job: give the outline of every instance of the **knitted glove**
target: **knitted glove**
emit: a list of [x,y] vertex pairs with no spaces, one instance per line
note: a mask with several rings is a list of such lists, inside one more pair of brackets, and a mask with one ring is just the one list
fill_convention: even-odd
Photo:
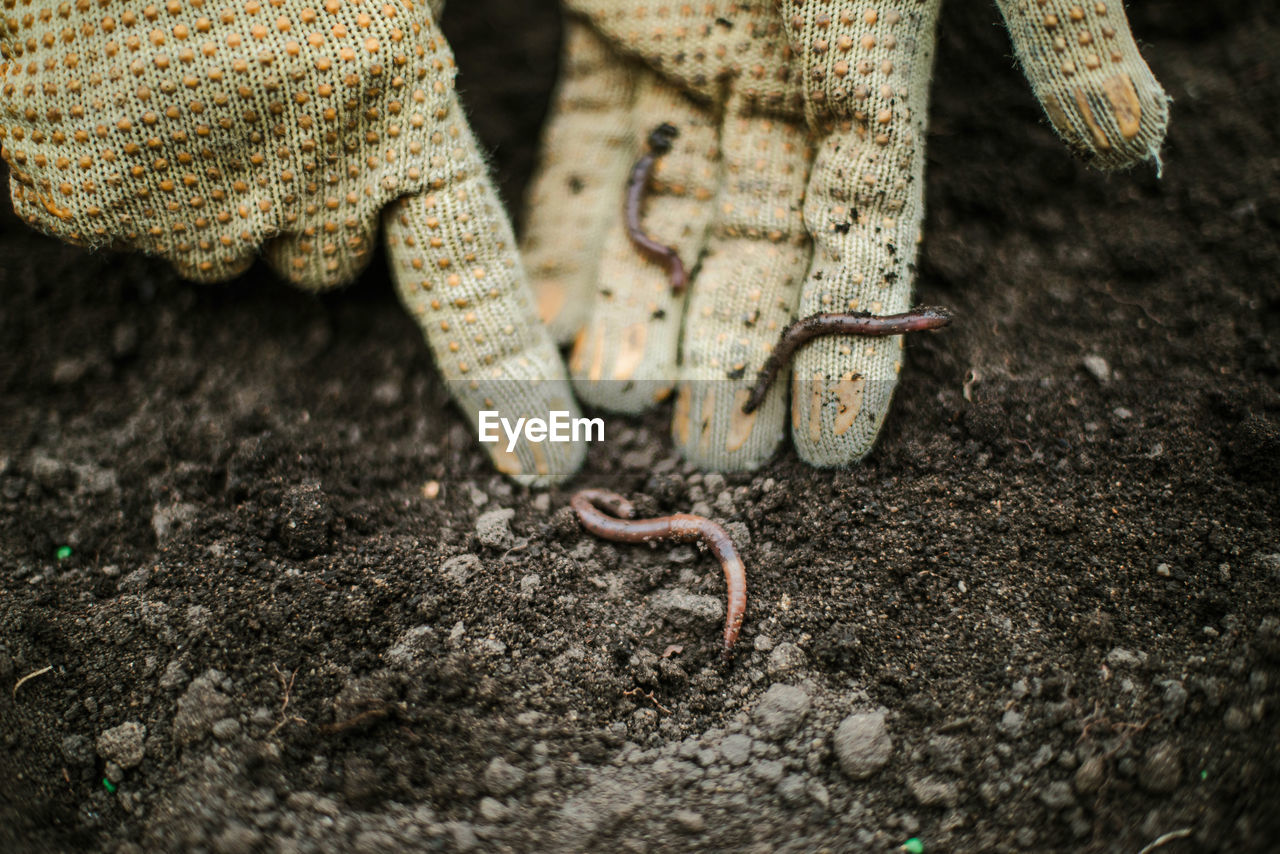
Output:
[[[225,280],[244,271],[261,251],[277,273],[303,288],[324,289],[352,280],[370,259],[381,217],[398,294],[420,325],[456,401],[474,423],[481,409],[497,410],[510,420],[562,410],[576,415],[566,376],[552,340],[538,320],[510,228],[454,90],[455,63],[435,20],[440,9],[409,0],[237,0],[226,4],[195,0],[73,0],[5,0],[0,31],[0,153],[9,166],[14,210],[35,228],[84,246],[137,249],[166,258],[185,276],[198,281]],[[571,474],[582,461],[582,445],[520,442],[509,452],[505,437],[488,447],[499,469],[532,484]]]
[[[909,308],[923,211],[924,141],[939,0],[705,0],[565,0],[569,11],[565,66],[535,186],[525,253],[543,316],[560,338],[575,340],[570,366],[581,398],[614,411],[636,412],[678,388],[673,435],[686,456],[704,466],[725,470],[757,468],[782,441],[789,408],[793,440],[801,457],[816,466],[850,465],[869,451],[884,419],[902,364],[903,338],[823,337],[801,348],[793,365],[790,401],[783,382],[775,384],[759,410],[743,414],[748,389],[788,321],[822,312],[899,313]],[[1067,0],[998,0],[1019,59],[1054,128],[1076,153],[1107,170],[1157,157],[1167,121],[1167,98],[1138,53],[1120,2],[1074,3]],[[643,230],[674,249],[695,273],[686,297],[672,292],[665,268],[631,244],[622,217],[624,184],[649,132],[664,121],[678,128],[673,148],[659,159],[651,182]]]

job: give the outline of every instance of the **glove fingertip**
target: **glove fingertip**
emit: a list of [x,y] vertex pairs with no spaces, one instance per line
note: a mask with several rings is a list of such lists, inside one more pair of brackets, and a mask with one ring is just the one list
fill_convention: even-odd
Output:
[[852,359],[837,355],[830,342],[819,342],[798,357],[792,383],[792,438],[798,454],[805,462],[820,468],[841,468],[856,464],[873,449],[890,407],[901,367],[901,338],[880,340]]
[[785,438],[785,395],[775,389],[756,410],[750,413],[742,412],[750,390],[729,382],[694,381],[683,384],[677,400],[672,423],[673,439],[684,458],[700,468],[721,472],[750,471],[761,467],[771,459]]

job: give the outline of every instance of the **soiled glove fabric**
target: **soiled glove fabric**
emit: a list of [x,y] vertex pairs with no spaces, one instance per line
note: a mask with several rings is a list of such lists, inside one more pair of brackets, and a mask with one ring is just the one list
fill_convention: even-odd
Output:
[[[939,0],[698,0],[565,0],[569,16],[564,71],[533,190],[525,253],[543,316],[561,339],[575,339],[570,366],[580,398],[608,409],[634,413],[678,388],[673,433],[685,456],[704,466],[731,471],[763,464],[783,439],[789,410],[793,441],[802,459],[819,466],[850,465],[869,451],[885,417],[902,363],[903,338],[824,337],[807,344],[795,358],[788,401],[785,382],[777,383],[755,414],[741,412],[752,381],[789,320],[822,312],[898,313],[911,307],[914,265],[923,214],[925,134]],[[1074,151],[1102,169],[1115,169],[1157,157],[1167,121],[1167,98],[1137,51],[1120,2],[1075,3],[1062,0],[998,0],[1019,60],[1055,129]],[[688,267],[698,264],[686,296],[671,293],[665,268],[637,251],[628,239],[621,213],[627,173],[652,128],[666,121],[680,134],[654,171],[643,225],[651,237],[676,248]]]
[[[443,1],[431,5],[397,0],[5,0],[0,28],[0,149],[9,168],[16,213],[41,231],[87,246],[141,250],[167,259],[187,278],[209,282],[235,277],[261,253],[280,275],[303,288],[326,289],[349,281],[367,264],[382,223],[398,294],[421,327],[457,403],[474,423],[480,410],[496,410],[511,421],[559,410],[577,414],[556,345],[538,320],[512,233],[455,92],[453,56],[436,23]],[[487,446],[499,469],[526,483],[547,483],[574,472],[584,455],[581,443],[519,443],[509,452],[505,438]]]

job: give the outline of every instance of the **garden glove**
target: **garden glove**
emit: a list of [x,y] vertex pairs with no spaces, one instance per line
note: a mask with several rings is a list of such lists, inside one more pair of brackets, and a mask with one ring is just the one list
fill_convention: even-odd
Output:
[[[454,89],[455,62],[436,22],[441,6],[406,0],[240,0],[224,4],[198,0],[5,0],[0,23],[0,138],[16,213],[37,229],[87,247],[136,249],[168,259],[186,278],[207,282],[232,278],[246,269],[261,251],[275,272],[301,287],[320,291],[352,280],[369,261],[381,220],[398,295],[421,327],[453,396],[474,425],[481,410],[495,410],[508,419],[576,411],[558,352],[537,316],[508,222]],[[574,472],[584,455],[581,442],[509,444],[504,436],[487,446],[498,468],[526,483],[545,483]]]
[[[804,346],[795,358],[789,402],[785,382],[776,383],[758,410],[746,415],[742,407],[758,371],[790,320],[825,312],[899,313],[909,309],[922,219],[927,108],[939,0],[706,0],[565,0],[569,15],[563,72],[538,176],[532,188],[525,254],[542,314],[559,338],[575,340],[570,365],[580,399],[610,410],[636,413],[677,388],[673,433],[685,456],[706,468],[740,470],[759,467],[782,441],[789,409],[793,441],[801,458],[819,467],[846,466],[868,453],[882,424],[902,365],[903,338],[823,337]],[[1167,120],[1167,98],[1134,45],[1120,1],[997,0],[1022,66],[1055,129],[1073,150],[1104,170],[1157,158]],[[665,267],[630,243],[622,214],[626,176],[652,129],[666,122],[679,132],[670,151],[657,159],[644,218],[644,232],[675,249],[694,274],[686,295],[672,292]]]

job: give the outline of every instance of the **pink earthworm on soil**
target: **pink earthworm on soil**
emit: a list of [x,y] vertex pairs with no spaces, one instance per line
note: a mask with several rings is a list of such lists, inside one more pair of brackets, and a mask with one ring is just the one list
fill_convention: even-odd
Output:
[[678,135],[677,127],[664,122],[652,130],[648,138],[648,150],[634,163],[627,182],[624,209],[626,227],[631,240],[641,251],[667,266],[670,288],[674,294],[682,293],[687,281],[686,270],[675,248],[662,244],[648,235],[641,224],[641,208],[656,161],[661,156],[670,151],[673,139]]
[[952,314],[948,309],[940,307],[921,307],[901,314],[878,316],[867,313],[819,313],[792,322],[782,333],[777,344],[761,369],[749,396],[742,409],[743,413],[749,414],[759,407],[781,368],[788,363],[799,348],[814,338],[832,335],[848,335],[868,337],[882,337],[943,328],[952,322]]
[[625,498],[608,490],[584,489],[572,495],[571,505],[583,526],[591,533],[608,540],[627,543],[668,541],[687,542],[702,541],[713,551],[724,571],[727,587],[727,605],[722,654],[727,659],[741,629],[747,602],[745,567],[727,532],[720,526],[702,516],[682,513],[647,519],[635,519],[635,507]]

